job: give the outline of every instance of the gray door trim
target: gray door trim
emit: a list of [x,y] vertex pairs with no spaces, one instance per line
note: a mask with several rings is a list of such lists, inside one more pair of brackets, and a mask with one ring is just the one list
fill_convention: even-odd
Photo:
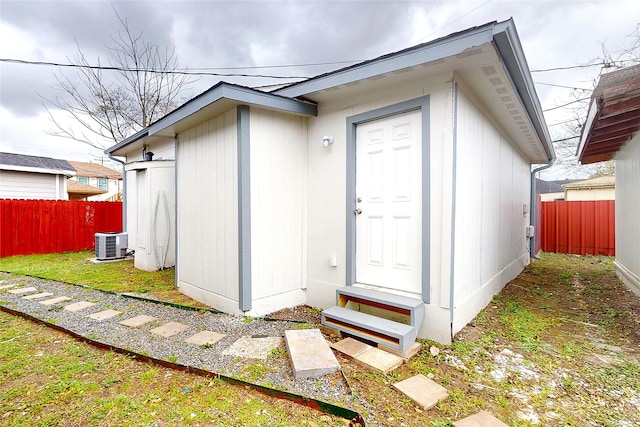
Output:
[[425,303],[430,303],[430,276],[429,272],[430,260],[430,127],[430,114],[429,106],[430,98],[429,95],[356,115],[347,117],[346,154],[346,266],[346,285],[354,285],[356,278],[356,226],[354,213],[356,206],[356,127],[360,124],[412,111],[420,110],[422,114],[422,243],[422,298]]

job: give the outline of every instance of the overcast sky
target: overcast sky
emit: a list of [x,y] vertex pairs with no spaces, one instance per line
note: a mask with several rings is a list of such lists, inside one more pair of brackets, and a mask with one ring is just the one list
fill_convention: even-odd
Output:
[[[603,55],[603,47],[614,53],[632,45],[634,32],[640,20],[640,0],[559,1],[505,1],[485,0],[451,1],[236,1],[232,2],[210,1],[0,1],[0,58],[64,63],[73,58],[79,45],[90,63],[107,62],[109,39],[121,29],[113,9],[136,31],[142,31],[146,40],[165,46],[175,46],[180,66],[189,68],[240,67],[277,65],[331,63],[369,59],[492,21],[501,21],[513,17],[531,70],[571,67],[586,64]],[[55,74],[60,72],[74,79],[75,71],[48,66],[24,65],[0,62],[0,150],[74,160],[94,160],[102,153],[82,144],[74,144],[46,133],[53,129],[42,99],[57,95]],[[591,89],[601,67],[590,67],[532,73],[543,109],[553,138],[560,139],[568,135],[563,125],[555,125],[572,117],[569,108],[556,108],[573,100],[570,87]],[[273,80],[255,78],[247,79],[206,76],[191,84],[188,96],[194,96],[221,80],[253,86],[271,84]],[[244,70],[252,73],[313,76],[348,64]]]

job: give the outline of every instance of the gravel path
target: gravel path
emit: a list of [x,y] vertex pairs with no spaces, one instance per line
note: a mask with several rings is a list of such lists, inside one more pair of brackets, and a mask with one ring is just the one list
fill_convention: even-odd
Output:
[[[59,282],[5,273],[0,273],[0,305],[57,325],[93,340],[156,358],[239,378],[274,388],[344,406],[351,397],[348,386],[339,372],[316,378],[294,379],[283,338],[285,329],[300,329],[301,323],[286,321],[248,320],[243,317],[202,311],[192,311]],[[183,341],[204,329],[226,335],[214,344],[201,346]],[[254,353],[260,349],[246,348],[264,343],[264,337],[276,337],[277,346],[266,360],[247,357],[247,352]],[[166,338],[149,331],[169,322],[177,322],[190,326],[185,330]],[[136,328],[131,328],[118,323],[122,321],[140,315],[154,316],[158,320]],[[87,316],[109,309],[121,311],[120,315],[104,320],[94,320]],[[96,304],[76,312],[67,311],[63,307],[86,300]],[[267,367],[259,372],[266,372],[259,378],[251,377],[251,367],[259,363]],[[45,300],[63,296],[71,299],[47,306],[40,303]],[[22,294],[14,294],[9,291],[33,286],[37,290]],[[53,294],[34,299],[27,299],[23,297],[44,292]],[[231,346],[242,338],[239,351],[234,351],[238,346]]]

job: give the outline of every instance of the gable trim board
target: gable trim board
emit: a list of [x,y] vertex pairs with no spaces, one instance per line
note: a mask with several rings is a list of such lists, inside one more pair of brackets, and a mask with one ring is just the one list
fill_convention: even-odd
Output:
[[430,223],[430,188],[429,184],[430,168],[430,132],[429,95],[422,97],[385,107],[369,111],[353,116],[347,117],[346,133],[347,137],[346,142],[347,147],[346,156],[347,160],[346,169],[347,178],[346,183],[346,232],[346,285],[352,285],[356,284],[356,262],[355,258],[356,224],[354,213],[356,209],[356,131],[358,125],[369,122],[413,111],[421,111],[422,139],[422,212],[422,292],[421,297],[425,303],[430,303],[430,277],[429,273],[430,251],[430,241],[429,237]]

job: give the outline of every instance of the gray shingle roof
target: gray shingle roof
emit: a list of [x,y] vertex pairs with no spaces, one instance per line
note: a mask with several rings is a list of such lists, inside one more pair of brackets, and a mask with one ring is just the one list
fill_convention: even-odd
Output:
[[66,160],[55,159],[46,157],[34,156],[20,154],[0,152],[0,165],[24,167],[46,169],[51,170],[70,171],[75,171],[75,168]]

